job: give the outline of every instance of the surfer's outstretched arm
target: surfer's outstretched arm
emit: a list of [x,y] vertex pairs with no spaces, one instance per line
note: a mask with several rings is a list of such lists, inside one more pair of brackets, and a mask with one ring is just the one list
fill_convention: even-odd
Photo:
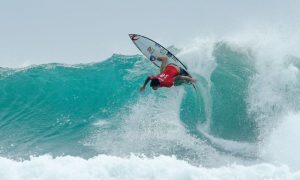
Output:
[[160,72],[162,72],[164,70],[167,65],[168,59],[168,57],[164,56],[159,56],[158,55],[157,60],[163,62],[161,63]]
[[140,89],[140,91],[144,91],[146,87],[146,86],[150,80],[150,77],[148,76],[145,81],[144,84]]

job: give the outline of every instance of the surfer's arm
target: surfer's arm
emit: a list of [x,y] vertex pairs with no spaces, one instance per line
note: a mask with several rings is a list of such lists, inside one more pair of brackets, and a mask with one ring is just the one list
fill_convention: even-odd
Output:
[[197,80],[188,76],[179,76],[179,79],[191,82],[191,83],[195,83],[196,81]]
[[140,91],[144,91],[146,87],[146,86],[150,80],[150,77],[148,76],[145,81],[143,85],[140,89]]
[[163,62],[161,63],[160,72],[162,72],[164,70],[167,65],[168,59],[168,57],[164,56],[159,56],[158,55],[157,60]]

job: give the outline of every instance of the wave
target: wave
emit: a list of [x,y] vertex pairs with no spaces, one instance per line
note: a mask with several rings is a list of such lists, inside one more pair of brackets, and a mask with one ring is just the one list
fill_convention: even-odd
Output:
[[[140,93],[139,88],[146,76],[158,72],[153,66],[141,56],[114,55],[101,63],[71,65],[55,64],[38,65],[20,69],[0,69],[0,153],[3,161],[14,163],[24,163],[6,159],[30,159],[30,156],[38,156],[26,162],[46,158],[52,163],[59,159],[79,159],[78,161],[89,162],[93,159],[108,157],[114,159],[125,160],[131,153],[135,155],[127,161],[132,161],[140,155],[145,156],[141,161],[155,161],[161,157],[169,158],[173,155],[177,158],[176,162],[193,164],[197,171],[205,172],[212,168],[242,168],[251,164],[250,169],[261,167],[263,162],[281,162],[298,169],[300,165],[298,161],[290,161],[296,156],[300,146],[296,145],[286,150],[284,158],[279,158],[278,143],[290,147],[281,136],[296,141],[298,134],[289,134],[289,128],[299,125],[291,119],[297,119],[300,106],[299,61],[298,55],[291,50],[274,57],[278,48],[262,53],[269,42],[257,45],[228,39],[216,40],[206,39],[180,51],[178,55],[187,65],[190,71],[198,80],[196,90],[188,86],[161,89],[155,92],[148,88],[145,93]],[[241,164],[233,167],[227,167],[233,162]],[[276,166],[266,164],[273,169],[277,170]],[[292,153],[289,149],[296,149]],[[287,167],[281,166],[281,170]],[[286,171],[290,176],[290,170]]]

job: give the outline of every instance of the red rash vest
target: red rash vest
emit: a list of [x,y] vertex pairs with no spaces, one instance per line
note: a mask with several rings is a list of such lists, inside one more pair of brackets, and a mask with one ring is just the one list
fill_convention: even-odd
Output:
[[165,70],[161,72],[161,73],[157,75],[150,76],[148,77],[152,80],[153,79],[158,79],[160,83],[160,87],[172,87],[174,83],[174,81],[176,77],[177,76],[178,76],[180,72],[179,72],[177,68],[172,65],[167,65],[169,66],[166,66]]

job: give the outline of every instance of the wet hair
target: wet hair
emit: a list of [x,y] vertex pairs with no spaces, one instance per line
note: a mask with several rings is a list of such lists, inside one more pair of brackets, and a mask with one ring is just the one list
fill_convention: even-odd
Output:
[[152,79],[150,85],[151,87],[155,87],[160,85],[160,83],[158,79]]

